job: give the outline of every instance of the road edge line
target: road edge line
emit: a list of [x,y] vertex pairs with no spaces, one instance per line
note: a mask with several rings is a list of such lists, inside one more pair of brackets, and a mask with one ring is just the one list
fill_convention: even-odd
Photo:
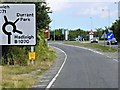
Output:
[[[92,49],[84,47],[77,46],[73,45],[61,44],[64,45],[74,47],[80,48],[91,51],[98,54],[105,56],[109,58],[111,58],[109,56],[105,55],[102,53],[98,51],[96,51]],[[118,62],[118,60],[116,59],[111,59],[114,61]]]
[[61,49],[57,47],[53,46],[52,47],[57,49],[61,51],[61,52],[65,54],[65,58],[64,61],[61,66],[59,70],[52,80],[51,81],[47,86],[45,89],[45,90],[49,90],[59,75],[67,60],[67,54],[65,53],[66,52]]

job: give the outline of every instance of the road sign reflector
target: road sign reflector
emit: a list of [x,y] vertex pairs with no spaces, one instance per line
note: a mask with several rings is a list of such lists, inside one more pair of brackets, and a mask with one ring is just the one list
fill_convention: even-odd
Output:
[[29,60],[35,60],[35,52],[29,52]]

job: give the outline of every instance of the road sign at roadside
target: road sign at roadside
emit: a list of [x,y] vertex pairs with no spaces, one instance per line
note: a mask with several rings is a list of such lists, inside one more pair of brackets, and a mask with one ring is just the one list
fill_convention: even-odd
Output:
[[94,32],[91,30],[89,33],[89,35],[94,35]]
[[108,36],[107,35],[105,31],[101,37],[103,39],[104,39]]
[[29,60],[35,60],[35,52],[29,52]]
[[50,34],[49,27],[48,25],[45,29],[44,34],[45,39],[49,39],[50,38]]
[[36,15],[35,4],[0,4],[0,39],[1,37],[0,41],[0,45],[35,45],[36,43]]
[[107,35],[107,39],[110,40],[112,40],[114,37],[113,33],[111,32],[110,31]]

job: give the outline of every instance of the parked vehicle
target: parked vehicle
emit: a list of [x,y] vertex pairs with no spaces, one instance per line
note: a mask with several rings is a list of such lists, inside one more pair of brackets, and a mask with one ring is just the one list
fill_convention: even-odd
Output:
[[95,37],[91,39],[90,42],[93,43],[98,43],[98,38]]
[[74,39],[77,41],[79,41],[79,39],[77,38]]
[[75,38],[71,38],[71,39],[68,40],[70,41],[76,41]]
[[113,38],[113,39],[109,41],[108,39],[107,41],[107,45],[111,44],[112,45],[117,45],[118,43],[116,39],[117,38]]

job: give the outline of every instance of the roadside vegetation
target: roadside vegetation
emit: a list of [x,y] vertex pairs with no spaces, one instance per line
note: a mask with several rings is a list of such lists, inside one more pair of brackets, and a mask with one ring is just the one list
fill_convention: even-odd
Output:
[[[48,47],[46,42],[45,41],[44,32],[46,27],[48,27],[51,20],[48,14],[49,12],[50,14],[50,7],[48,7],[46,2],[43,0],[40,1],[42,2],[35,2],[36,6],[36,19],[37,31],[36,29],[37,35],[37,43],[35,47],[34,45],[36,56],[35,64],[33,66],[28,59],[28,54],[30,51],[30,47],[32,46],[2,46],[2,69],[0,70],[0,74],[2,74],[2,79],[0,83],[0,87],[5,88],[28,88],[32,87],[32,86],[36,81],[41,74],[50,68],[56,57],[55,52],[49,47]],[[4,0],[2,0],[1,4],[2,3],[4,3]],[[18,1],[14,2],[17,3],[17,2]]]
[[90,48],[95,49],[102,52],[117,52],[117,49],[112,48],[112,47],[100,45],[98,44],[84,43],[82,43],[78,41],[75,41],[71,42],[63,42],[66,44],[79,46],[83,47],[87,47]]
[[[51,38],[49,39],[54,40],[54,36],[55,38],[55,40],[60,40],[58,41],[63,40],[65,39],[65,35],[64,34],[66,30],[69,31],[68,39],[71,41],[73,41],[77,38],[79,37],[77,36],[81,36],[85,39],[84,40],[88,41],[89,39],[89,33],[90,29],[89,31],[84,29],[84,30],[80,28],[71,30],[72,29],[58,28],[60,29],[51,30]],[[120,36],[119,32],[120,28],[120,18],[114,21],[113,22],[111,26],[110,27],[106,27],[106,25],[104,29],[102,28],[96,28],[94,31],[94,37],[96,37],[100,40],[104,40],[104,38],[102,37],[105,32],[106,34],[110,31],[108,30],[112,30],[114,35],[114,36],[119,43],[120,41]],[[105,38],[106,40],[108,39],[106,38]]]
[[119,35],[120,31],[119,32],[120,28],[120,16],[119,19],[115,21],[112,25],[110,29],[114,32],[113,33],[115,36],[118,42],[120,43],[120,33]]
[[54,62],[55,58],[56,58],[55,53],[51,48],[48,49],[46,54],[44,55],[43,53],[45,52],[41,52],[40,47],[37,47],[38,50],[36,50],[37,56],[35,62],[35,64],[33,65],[31,65],[29,60],[27,61],[28,63],[29,64],[25,66],[15,65],[6,65],[2,67],[2,88],[31,88],[41,75],[43,73],[51,67],[51,66]]

